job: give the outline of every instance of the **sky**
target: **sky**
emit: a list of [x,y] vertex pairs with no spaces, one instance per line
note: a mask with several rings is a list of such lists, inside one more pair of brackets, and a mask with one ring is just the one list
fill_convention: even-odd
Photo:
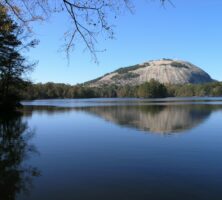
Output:
[[62,45],[64,44],[63,35],[69,25],[66,17],[62,14],[52,17],[46,22],[35,24],[33,26],[36,38],[40,40],[40,44],[28,54],[31,60],[38,60],[38,64],[35,69],[30,75],[31,79],[34,83],[41,83],[51,82],[73,84],[81,83],[96,78],[121,67],[142,63],[146,61],[164,58],[178,59],[188,61],[198,66],[210,74],[212,78],[222,81],[222,64],[221,60],[222,56],[222,0],[170,0],[174,3],[175,7],[168,4],[163,8],[158,1],[146,0],[138,0],[134,2],[135,8],[134,15],[126,11],[122,12],[118,18],[112,22],[115,26],[115,39],[111,40],[107,40],[103,37],[98,37],[98,49],[106,49],[106,52],[97,53],[99,64],[94,63],[89,53],[83,50],[83,44],[77,41],[77,45],[72,53],[71,51],[69,64],[65,55],[61,50]]

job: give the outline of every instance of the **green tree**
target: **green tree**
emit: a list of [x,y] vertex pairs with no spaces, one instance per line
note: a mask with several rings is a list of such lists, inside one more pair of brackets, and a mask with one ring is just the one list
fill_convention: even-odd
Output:
[[167,95],[167,90],[165,86],[161,83],[153,79],[149,82],[147,82],[139,86],[138,91],[138,95],[139,97],[152,98],[159,98],[166,97]]
[[34,40],[26,43],[22,42],[22,38],[27,39],[23,32],[22,28],[17,26],[10,17],[7,13],[7,9],[0,4],[0,110],[13,110],[20,105],[20,91],[24,88],[28,81],[24,79],[23,75],[34,66],[34,63],[31,64],[27,62],[26,58],[21,54],[26,50],[30,48],[35,46],[36,42]]

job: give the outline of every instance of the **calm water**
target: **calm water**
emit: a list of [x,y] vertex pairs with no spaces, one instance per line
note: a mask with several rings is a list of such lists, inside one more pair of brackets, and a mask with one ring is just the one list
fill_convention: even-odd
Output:
[[48,100],[24,102],[25,107],[21,116],[0,116],[0,200],[125,200],[222,200],[222,98],[186,98],[184,99],[159,99],[155,100],[135,99],[108,99],[76,100]]

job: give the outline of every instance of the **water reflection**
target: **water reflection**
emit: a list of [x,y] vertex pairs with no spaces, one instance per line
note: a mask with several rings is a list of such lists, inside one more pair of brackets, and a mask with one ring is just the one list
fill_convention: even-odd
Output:
[[[80,200],[85,199],[107,200],[112,199],[162,199],[179,200],[195,199],[199,200],[208,199],[221,199],[222,172],[221,174],[222,163],[221,156],[222,152],[221,143],[221,125],[222,105],[158,105],[145,105],[85,107],[81,108],[50,107],[26,107],[24,111],[29,123],[36,128],[36,133],[38,137],[34,140],[35,144],[41,152],[42,158],[34,161],[44,173],[35,183],[35,187],[30,197],[19,196],[21,200],[54,199],[60,199],[67,200],[76,199]],[[150,134],[140,134],[132,129],[139,129],[149,133],[174,133],[193,128],[202,123],[202,126],[186,132],[180,137],[156,137]],[[112,123],[125,127],[130,127],[131,131],[118,127]],[[104,121],[108,119],[111,123]]]
[[210,116],[211,112],[217,110],[222,109],[222,106],[218,105],[154,105],[150,106],[121,106],[99,107],[87,107],[78,109],[101,117],[116,124],[123,126],[133,127],[143,131],[147,131],[155,133],[168,133],[181,132],[194,127],[201,123]]
[[211,113],[222,109],[222,105],[212,104],[169,104],[165,105],[155,104],[150,105],[126,105],[104,106],[73,107],[67,107],[45,106],[28,106],[24,107],[23,112],[24,116],[30,116],[34,113],[51,115],[55,115],[59,113],[66,113],[75,111],[80,111],[95,115],[101,117],[106,120],[119,125],[138,129],[144,131],[155,133],[166,134],[177,133],[185,131],[191,129],[204,122],[211,114]]
[[27,193],[30,189],[32,185],[32,178],[41,175],[38,169],[34,167],[29,165],[25,165],[25,160],[34,153],[37,153],[35,146],[30,144],[29,141],[34,135],[34,131],[29,129],[27,122],[23,121],[22,116],[17,114],[12,116],[0,116],[0,200],[15,200],[17,195],[23,193]]
[[60,113],[64,113],[69,112],[73,110],[74,110],[74,108],[68,107],[64,107],[48,106],[24,106],[21,111],[23,115],[23,116],[30,117],[32,116],[34,110],[35,113],[41,114],[54,115]]

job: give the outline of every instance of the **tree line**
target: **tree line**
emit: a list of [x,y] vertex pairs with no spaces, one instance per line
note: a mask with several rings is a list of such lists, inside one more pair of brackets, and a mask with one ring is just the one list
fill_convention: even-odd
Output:
[[25,33],[23,28],[18,26],[13,20],[8,13],[8,11],[0,2],[0,111],[4,110],[5,111],[11,111],[20,105],[21,96],[20,95],[21,91],[27,86],[28,81],[25,77],[25,74],[29,71],[35,66],[35,62],[29,62],[24,55],[25,52],[37,44],[37,40],[31,40]]
[[176,97],[188,97],[201,96],[199,97],[210,96],[214,97],[217,96],[222,96],[222,82],[217,82],[202,84],[195,84],[173,85],[165,85],[155,80],[151,80],[150,82],[146,82],[140,85],[134,86],[127,85],[123,86],[111,85],[105,85],[102,87],[92,87],[81,85],[74,85],[53,83],[51,82],[43,84],[42,83],[34,84],[29,85],[26,90],[23,91],[21,95],[24,100],[43,99],[66,98],[114,98],[118,97],[147,98],[153,98]]

